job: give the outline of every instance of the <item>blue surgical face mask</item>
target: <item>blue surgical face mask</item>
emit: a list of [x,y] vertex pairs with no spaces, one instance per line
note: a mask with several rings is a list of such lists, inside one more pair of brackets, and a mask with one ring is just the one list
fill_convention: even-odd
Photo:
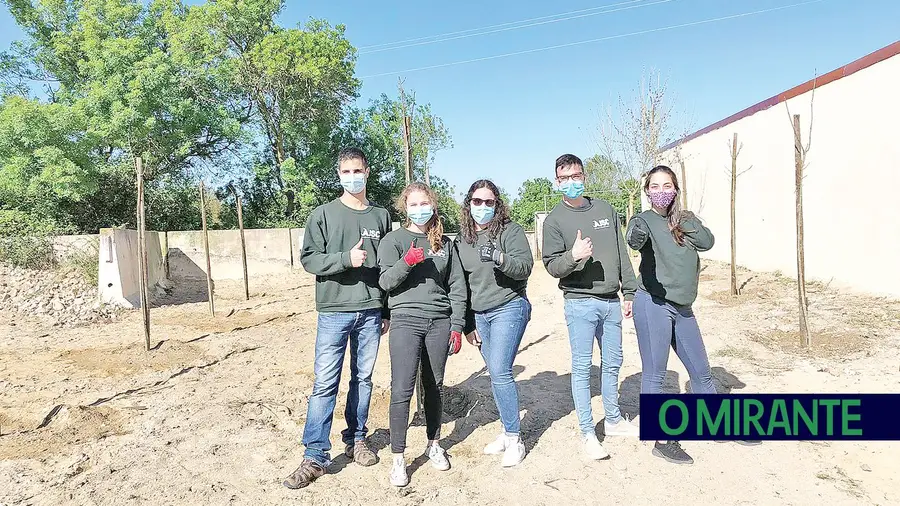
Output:
[[495,208],[486,205],[478,206],[474,205],[470,205],[470,211],[471,215],[477,224],[481,225],[485,225],[493,219],[495,212]]
[[579,197],[583,194],[584,190],[584,183],[579,181],[567,181],[559,185],[559,191],[565,194],[567,198],[571,199],[575,199]]
[[433,209],[431,205],[421,205],[418,206],[407,208],[407,215],[412,223],[421,226],[427,223],[433,217]]
[[340,174],[340,181],[345,190],[352,194],[359,194],[365,187],[365,176],[362,174]]

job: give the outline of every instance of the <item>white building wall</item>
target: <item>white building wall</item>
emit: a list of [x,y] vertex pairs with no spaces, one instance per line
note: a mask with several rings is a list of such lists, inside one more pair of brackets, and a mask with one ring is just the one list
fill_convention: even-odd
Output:
[[[900,296],[900,215],[893,198],[900,175],[900,64],[900,54],[815,89],[812,136],[803,191],[807,277],[843,287],[885,295]],[[743,147],[738,158],[738,171],[753,167],[737,179],[737,263],[753,270],[780,271],[789,276],[796,276],[795,230],[794,151],[792,126],[784,102],[681,144],[681,155],[686,167],[688,207],[699,215],[716,234],[717,244],[705,257],[723,261],[730,260],[730,141],[735,131]],[[811,91],[787,101],[791,114],[799,114],[804,144],[809,135]],[[664,152],[661,158],[680,174],[674,148]]]

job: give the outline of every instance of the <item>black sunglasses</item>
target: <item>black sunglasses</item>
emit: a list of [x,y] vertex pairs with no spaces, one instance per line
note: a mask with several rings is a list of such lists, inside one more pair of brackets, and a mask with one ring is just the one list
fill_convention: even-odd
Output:
[[474,196],[471,200],[471,204],[478,206],[486,205],[489,207],[494,207],[496,200],[494,199],[486,199],[474,198]]

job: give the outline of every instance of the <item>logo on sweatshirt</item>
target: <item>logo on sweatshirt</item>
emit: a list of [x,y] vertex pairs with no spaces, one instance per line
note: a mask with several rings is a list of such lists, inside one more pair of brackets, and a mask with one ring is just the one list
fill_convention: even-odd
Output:
[[429,248],[428,252],[428,256],[437,257],[442,257],[442,258],[446,257],[446,251],[445,249],[441,249],[441,250],[436,252]]
[[375,229],[371,230],[367,229],[361,229],[361,238],[380,239],[381,234],[379,230]]
[[593,223],[593,228],[595,229],[599,229],[608,228],[610,225],[610,221],[607,217],[607,219],[599,220],[594,220]]

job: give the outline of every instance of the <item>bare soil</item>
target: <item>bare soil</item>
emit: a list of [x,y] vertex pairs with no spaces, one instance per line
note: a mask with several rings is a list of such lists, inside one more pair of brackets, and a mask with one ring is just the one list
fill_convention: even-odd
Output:
[[[420,454],[425,444],[424,426],[414,421],[409,433],[410,485],[401,491],[388,483],[390,366],[386,336],[379,354],[369,425],[372,443],[382,461],[365,469],[339,456],[348,360],[346,364],[332,434],[334,467],[307,490],[288,490],[280,484],[302,459],[300,440],[313,380],[313,352],[316,324],[311,277],[304,273],[251,280],[251,301],[244,301],[239,282],[218,282],[214,318],[197,284],[177,286],[151,309],[153,350],[145,352],[139,311],[125,313],[118,321],[61,329],[36,318],[0,313],[0,504],[528,504],[882,504],[900,504],[900,444],[892,442],[773,442],[754,447],[708,442],[683,442],[696,461],[693,466],[674,466],[650,455],[650,442],[604,437],[610,460],[588,461],[582,459],[570,386],[570,355],[561,297],[554,281],[537,265],[528,290],[535,309],[514,368],[521,398],[523,435],[530,455],[518,468],[502,469],[497,458],[481,452],[501,429],[483,362],[476,349],[467,345],[448,363],[443,439],[454,468],[443,474],[431,468]],[[900,387],[900,302],[811,284],[809,290],[813,348],[801,349],[797,335],[796,288],[791,280],[774,274],[739,271],[742,295],[730,296],[728,267],[704,261],[700,297],[695,306],[720,392],[897,392]],[[624,323],[625,362],[620,374],[620,404],[627,417],[639,416],[640,361],[631,321]],[[688,391],[687,373],[672,353],[666,389]],[[598,367],[593,401],[595,421],[602,422]]]

